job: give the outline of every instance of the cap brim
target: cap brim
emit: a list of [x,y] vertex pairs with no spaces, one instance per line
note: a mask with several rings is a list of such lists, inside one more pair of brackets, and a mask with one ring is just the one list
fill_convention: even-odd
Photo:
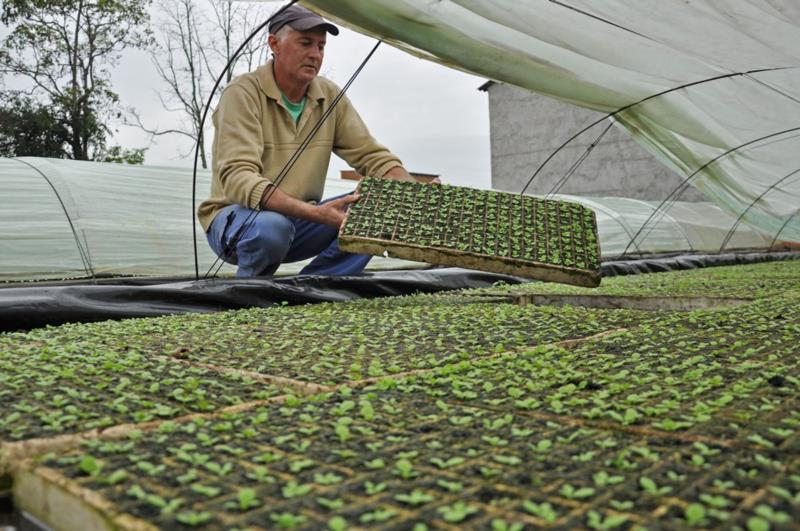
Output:
[[335,36],[339,34],[339,28],[332,24],[327,22],[320,23],[318,19],[301,19],[299,20],[288,23],[289,26],[298,31],[305,31],[317,28],[322,28],[331,34]]

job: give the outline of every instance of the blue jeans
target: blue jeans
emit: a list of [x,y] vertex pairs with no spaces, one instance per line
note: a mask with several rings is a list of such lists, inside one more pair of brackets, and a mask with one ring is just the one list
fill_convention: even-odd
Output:
[[[257,212],[245,207],[235,204],[224,208],[216,215],[207,234],[207,239],[213,251],[225,261],[238,266],[236,277],[248,277],[274,274],[281,263],[301,261],[316,256],[314,260],[301,270],[299,274],[320,275],[352,275],[361,273],[371,259],[370,255],[355,254],[341,251],[338,247],[338,230],[334,227],[284,215],[276,212],[266,210]],[[235,238],[234,248],[228,248]]]

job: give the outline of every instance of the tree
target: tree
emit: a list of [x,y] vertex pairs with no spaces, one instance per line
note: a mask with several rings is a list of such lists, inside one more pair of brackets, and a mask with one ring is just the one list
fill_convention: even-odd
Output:
[[0,108],[0,156],[8,157],[21,156],[37,156],[59,158],[65,158],[67,154],[67,148],[69,133],[66,126],[53,111],[51,107],[39,104],[29,97],[14,93],[8,93],[5,105]]
[[103,153],[110,130],[109,121],[121,117],[118,96],[111,88],[110,78],[111,68],[117,64],[122,50],[129,48],[145,48],[152,42],[147,8],[152,0],[4,0],[0,20],[13,28],[0,47],[0,72],[25,78],[32,84],[28,92],[60,119],[67,132],[68,155],[73,159],[90,160]]
[[[234,52],[254,30],[261,23],[267,18],[268,12],[261,6],[248,5],[241,2],[235,4],[230,0],[208,0],[213,12],[212,24],[218,31],[221,36],[220,45],[213,47],[212,51],[219,61],[222,68],[232,57]],[[249,72],[265,61],[268,54],[268,48],[264,39],[256,38],[247,43],[230,69],[226,72],[225,83],[229,82],[237,71]]]
[[120,146],[113,146],[98,154],[98,156],[94,159],[100,162],[118,163],[136,165],[143,165],[146,148],[125,149]]
[[[160,5],[160,17],[155,26],[157,30],[157,46],[152,53],[152,58],[159,75],[167,87],[166,96],[159,92],[158,96],[165,110],[180,115],[178,126],[169,128],[147,127],[136,113],[132,113],[135,120],[133,124],[153,136],[176,134],[191,139],[191,147],[182,156],[187,156],[194,152],[194,147],[201,134],[200,124],[204,108],[209,98],[214,83],[238,46],[266,17],[266,10],[261,6],[255,6],[239,3],[234,4],[229,0],[208,0],[208,9],[204,10],[198,7],[195,0],[164,0]],[[252,42],[242,52],[235,64],[240,65],[239,71],[249,71],[259,62],[264,60],[267,46],[262,42]],[[207,169],[208,163],[205,142],[201,142],[199,154],[202,167]],[[225,76],[225,82],[229,82],[235,72],[233,67]]]

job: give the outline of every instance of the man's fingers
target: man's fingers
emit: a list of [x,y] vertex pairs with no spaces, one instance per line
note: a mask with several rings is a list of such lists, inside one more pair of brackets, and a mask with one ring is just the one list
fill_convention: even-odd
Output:
[[355,202],[359,199],[359,195],[355,193],[348,195],[330,202],[337,208],[342,209],[346,207],[346,206]]

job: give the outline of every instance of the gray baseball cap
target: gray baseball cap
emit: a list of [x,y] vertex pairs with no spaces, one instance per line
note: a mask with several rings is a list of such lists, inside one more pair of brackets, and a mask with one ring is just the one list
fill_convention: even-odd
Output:
[[283,26],[288,25],[295,30],[302,31],[314,28],[321,27],[334,36],[339,34],[339,29],[334,25],[326,21],[320,16],[313,12],[301,6],[294,4],[272,19],[269,25],[269,33],[273,34],[279,31]]

